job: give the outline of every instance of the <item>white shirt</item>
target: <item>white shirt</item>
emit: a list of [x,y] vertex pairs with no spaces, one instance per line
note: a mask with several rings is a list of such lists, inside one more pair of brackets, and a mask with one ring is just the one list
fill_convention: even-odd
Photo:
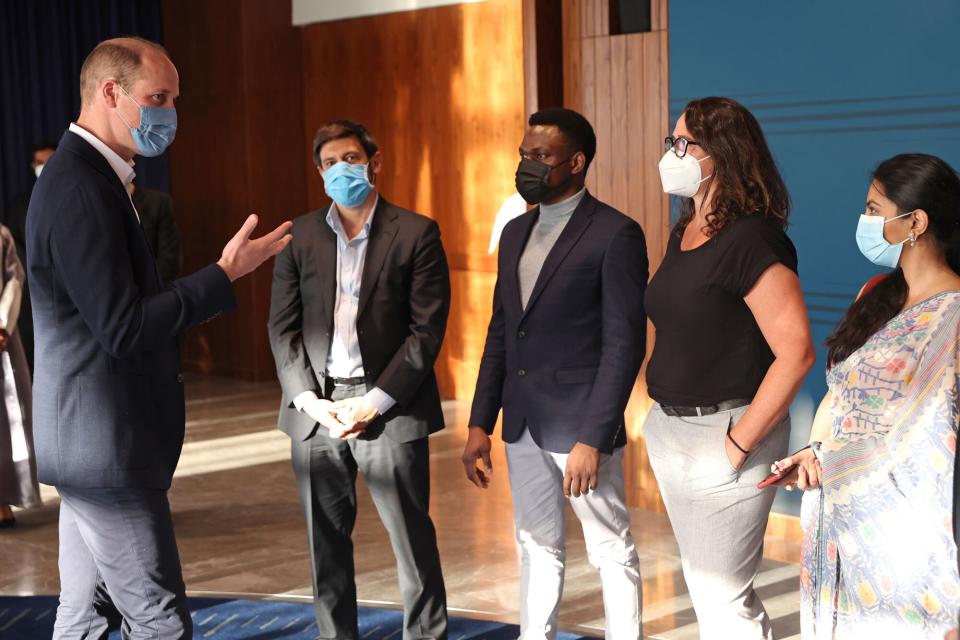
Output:
[[70,131],[81,137],[89,143],[105,158],[120,180],[127,194],[139,223],[140,220],[139,215],[130,197],[130,186],[135,176],[133,161],[127,161],[125,160],[93,134],[74,123],[69,124],[69,131]]
[[326,366],[326,374],[336,378],[362,377],[364,373],[356,326],[361,284],[371,226],[379,197],[377,195],[372,210],[359,233],[350,240],[347,235],[335,204],[331,204],[326,217],[326,222],[335,233],[337,240],[336,294],[334,312],[334,330]]
[[[326,366],[326,375],[336,378],[353,378],[365,376],[356,327],[362,278],[371,226],[379,199],[377,194],[371,211],[360,232],[354,238],[348,238],[335,203],[330,206],[325,221],[335,233],[337,240],[336,296],[334,311],[334,329]],[[395,404],[395,400],[377,386],[365,393],[365,399],[383,415]],[[294,399],[294,406],[300,411],[305,402],[316,398],[314,391],[305,391]]]

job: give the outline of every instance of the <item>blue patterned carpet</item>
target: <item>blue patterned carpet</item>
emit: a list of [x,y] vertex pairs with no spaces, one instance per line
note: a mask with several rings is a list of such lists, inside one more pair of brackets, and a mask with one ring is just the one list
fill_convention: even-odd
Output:
[[[230,600],[191,598],[190,603],[194,626],[194,638],[221,640],[314,640],[317,632],[311,605],[303,603],[279,602],[255,600]],[[50,596],[18,597],[0,596],[0,637],[4,640],[39,640],[51,637],[58,598]],[[449,624],[449,640],[514,640],[520,632],[516,625],[451,617]],[[364,640],[401,640],[402,613],[398,611],[372,608],[361,608],[359,618],[360,637]],[[559,640],[584,640],[585,636],[561,633]],[[119,640],[121,634],[117,630],[109,638]]]

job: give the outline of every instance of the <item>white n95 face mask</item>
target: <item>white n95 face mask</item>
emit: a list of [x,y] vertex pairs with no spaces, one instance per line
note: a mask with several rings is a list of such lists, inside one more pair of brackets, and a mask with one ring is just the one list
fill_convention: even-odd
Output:
[[702,178],[700,162],[709,158],[709,156],[699,160],[688,153],[681,158],[677,156],[672,148],[665,152],[658,165],[663,191],[668,194],[686,197],[693,197],[697,192],[702,182],[712,177],[712,175]]

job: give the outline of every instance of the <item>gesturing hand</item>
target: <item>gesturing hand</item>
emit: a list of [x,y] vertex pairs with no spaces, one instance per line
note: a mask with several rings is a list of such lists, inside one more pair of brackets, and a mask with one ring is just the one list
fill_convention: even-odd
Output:
[[597,488],[600,457],[599,450],[591,446],[578,442],[574,446],[567,458],[563,482],[563,489],[565,497],[580,497]]
[[270,233],[252,240],[250,236],[258,223],[258,218],[257,214],[250,214],[240,229],[226,245],[217,264],[221,267],[232,282],[253,271],[268,259],[281,251],[291,241],[292,236],[287,233],[293,224],[288,221],[283,223]]
[[[462,457],[462,461],[464,465],[467,478],[479,488],[484,489],[488,487],[493,471],[490,453],[491,449],[491,442],[490,437],[481,427],[471,426],[469,432]],[[477,466],[478,460],[482,462],[483,468]]]

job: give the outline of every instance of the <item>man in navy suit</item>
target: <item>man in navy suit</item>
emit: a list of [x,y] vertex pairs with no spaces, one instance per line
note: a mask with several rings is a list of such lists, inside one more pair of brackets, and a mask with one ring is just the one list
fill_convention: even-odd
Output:
[[601,577],[608,639],[635,640],[641,639],[639,562],[629,528],[629,515],[625,504],[622,459],[626,439],[623,414],[644,356],[646,320],[642,302],[649,270],[643,233],[636,222],[586,193],[585,177],[597,145],[592,127],[583,116],[568,109],[551,109],[532,114],[521,147],[515,186],[527,202],[538,206],[508,224],[502,234],[493,307],[472,408],[463,460],[469,480],[486,489],[492,472],[490,438],[501,410],[517,538],[521,553],[521,639],[553,640],[564,574],[564,506],[567,498],[582,524],[588,555]]
[[173,139],[176,128],[174,100],[179,94],[178,73],[161,46],[144,40],[129,38],[104,41],[91,52],[81,70],[81,114],[68,129],[33,190],[27,222],[28,264],[36,332],[34,432],[40,482],[56,486],[61,496],[59,531],[61,595],[53,638],[105,638],[111,613],[123,616],[124,638],[191,638],[192,631],[167,494],[182,446],[185,426],[183,384],[176,341],[177,334],[236,306],[232,283],[280,251],[289,241],[289,222],[257,240],[248,239],[258,220],[251,215],[215,264],[175,281],[169,291],[163,287],[127,189],[134,174],[133,155],[159,155]]

